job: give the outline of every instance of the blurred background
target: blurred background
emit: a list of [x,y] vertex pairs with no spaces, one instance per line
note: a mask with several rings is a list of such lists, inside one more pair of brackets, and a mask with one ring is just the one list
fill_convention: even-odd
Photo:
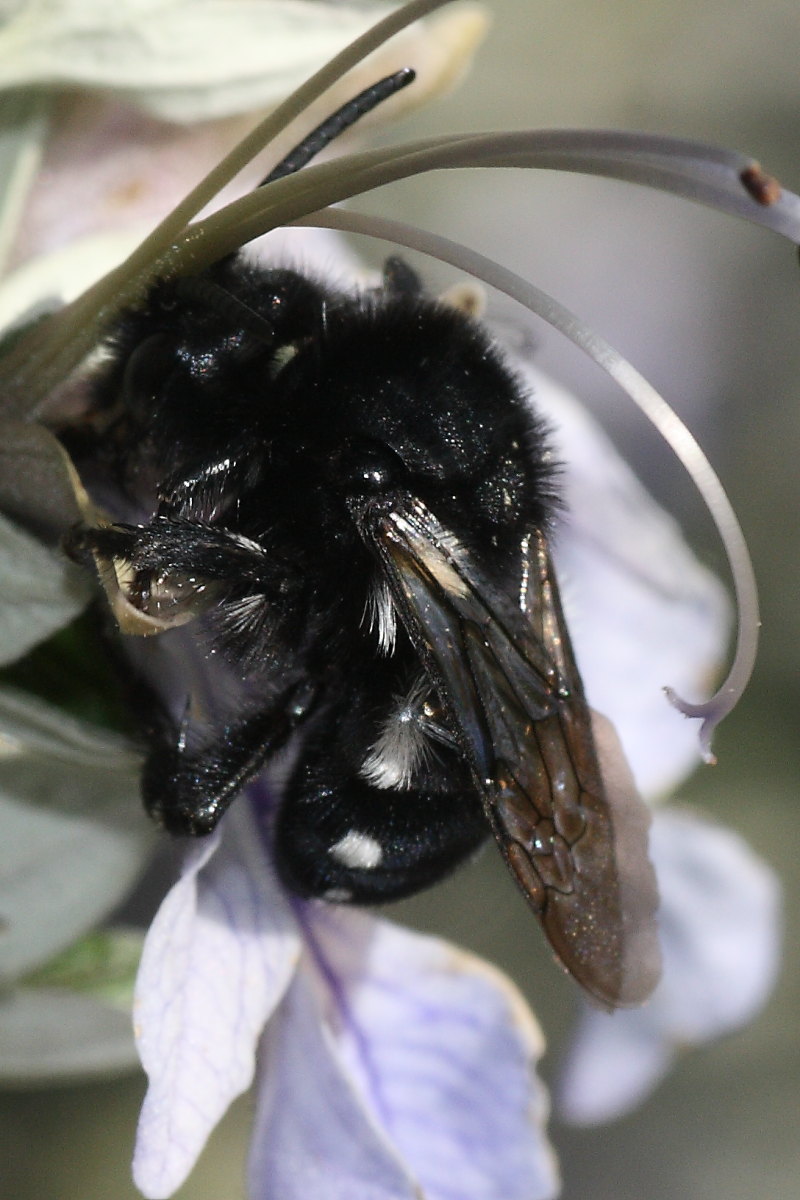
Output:
[[[798,1195],[800,1082],[797,798],[800,698],[797,601],[800,578],[800,524],[798,517],[800,265],[790,245],[765,232],[683,202],[605,181],[540,174],[485,171],[398,183],[363,207],[424,225],[490,254],[556,295],[617,347],[668,397],[700,439],[727,486],[750,543],[763,600],[763,643],[755,677],[745,699],[715,739],[719,766],[700,770],[679,794],[741,833],[782,878],[786,899],[785,959],[777,990],[764,1013],[748,1028],[712,1046],[686,1054],[656,1094],[633,1116],[593,1131],[568,1129],[554,1120],[551,1132],[561,1158],[565,1200],[790,1200]],[[722,143],[752,154],[790,187],[800,191],[800,11],[795,0],[641,0],[636,4],[599,5],[591,0],[492,0],[493,29],[469,79],[457,93],[384,134],[396,139],[451,130],[564,126],[639,128]],[[106,1083],[0,1096],[0,1173],[8,1175],[3,1194],[18,1200],[133,1199],[128,1160],[144,1082],[135,1077]],[[499,964],[524,988],[549,1038],[544,1074],[553,1077],[577,1007],[574,988],[553,971],[497,855],[487,854],[448,884],[388,914],[461,943]],[[655,496],[684,523],[699,555],[724,575],[724,562],[694,490],[659,439],[607,379],[560,339],[495,297],[491,315],[532,331],[541,365],[574,390],[603,423]],[[252,1105],[245,1097],[221,1126],[179,1200],[237,1199]],[[454,272],[425,263],[425,275],[435,286],[455,281]]]

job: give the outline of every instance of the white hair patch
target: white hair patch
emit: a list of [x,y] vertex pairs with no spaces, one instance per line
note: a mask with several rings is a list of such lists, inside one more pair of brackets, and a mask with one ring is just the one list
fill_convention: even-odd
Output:
[[375,581],[369,595],[367,603],[367,612],[369,617],[370,627],[376,633],[380,652],[385,656],[389,656],[394,652],[397,630],[397,617],[394,602],[388,584],[379,576]]
[[370,835],[352,829],[329,849],[329,854],[345,867],[353,869],[373,869],[379,865],[383,857],[383,851],[381,845]]
[[422,675],[413,685],[408,695],[400,698],[385,723],[376,741],[365,758],[359,772],[362,778],[371,785],[384,790],[397,789],[407,789],[413,786],[415,773],[429,750],[429,742],[423,722],[424,703],[430,691],[430,685]]

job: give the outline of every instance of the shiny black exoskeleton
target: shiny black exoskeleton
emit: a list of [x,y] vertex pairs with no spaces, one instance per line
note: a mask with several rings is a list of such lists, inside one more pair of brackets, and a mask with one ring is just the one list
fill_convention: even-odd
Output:
[[[514,375],[506,368],[485,331],[453,308],[426,298],[410,269],[390,259],[380,288],[355,295],[340,293],[293,271],[226,262],[201,280],[156,287],[145,309],[130,315],[115,335],[111,364],[96,382],[97,409],[115,415],[107,441],[122,488],[153,510],[139,527],[119,525],[90,534],[91,548],[128,569],[127,599],[137,608],[169,619],[172,605],[204,611],[203,622],[248,683],[244,715],[223,714],[206,745],[186,729],[163,730],[145,772],[145,800],[150,811],[174,833],[204,833],[212,828],[234,794],[302,723],[309,725],[297,765],[285,788],[276,829],[279,862],[289,882],[301,892],[368,901],[405,895],[442,876],[489,834],[489,829],[457,728],[421,660],[381,554],[379,521],[422,505],[436,516],[448,553],[476,559],[499,593],[519,592],[525,535],[547,524],[549,483],[546,442]],[[437,566],[444,595],[453,583]]]
[[[570,644],[548,546],[553,508],[553,469],[545,429],[487,331],[458,308],[426,297],[415,274],[399,259],[388,260],[380,286],[348,293],[292,269],[254,265],[237,256],[191,278],[160,282],[109,338],[106,364],[97,372],[80,458],[88,480],[113,510],[113,522],[76,530],[71,551],[94,559],[122,629],[191,638],[195,646],[155,686],[151,672],[140,708],[149,747],[143,774],[144,804],[174,834],[208,834],[246,784],[287,750],[269,832],[283,882],[301,896],[367,903],[403,897],[441,878],[493,833],[509,868],[536,912],[557,955],[592,997],[606,1007],[641,1002],[658,979],[654,879],[646,854],[647,818],[624,767],[612,765],[613,789],[607,791],[589,712]],[[403,71],[346,104],[274,169],[267,182],[298,170],[344,127],[410,79]],[[199,652],[217,661],[198,672]]]

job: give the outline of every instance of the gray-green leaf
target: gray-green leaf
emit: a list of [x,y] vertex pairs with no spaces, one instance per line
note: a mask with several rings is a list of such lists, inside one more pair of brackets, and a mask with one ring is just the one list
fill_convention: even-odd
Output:
[[100,1078],[125,1072],[135,1066],[137,1059],[130,1016],[91,995],[56,989],[20,988],[0,998],[0,1086],[28,1086],[75,1081],[91,1077]]
[[128,1014],[132,1011],[134,989],[144,938],[143,930],[126,927],[116,927],[107,929],[94,930],[33,972],[21,979],[20,986],[27,988],[59,989],[89,995]]
[[141,812],[138,782],[138,760],[122,739],[97,732],[38,700],[0,689],[0,727],[5,731],[0,741],[0,920],[0,978],[8,982],[37,967],[99,923],[122,901],[137,879],[154,845],[155,833]]
[[[57,551],[49,549],[13,522],[0,515],[0,665],[6,665],[19,659],[34,646],[71,622],[87,603],[90,593],[89,577]],[[0,452],[0,466],[3,465],[4,452]]]

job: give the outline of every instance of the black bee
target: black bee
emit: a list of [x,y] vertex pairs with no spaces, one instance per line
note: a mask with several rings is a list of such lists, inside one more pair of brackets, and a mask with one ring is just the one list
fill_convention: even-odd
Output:
[[[245,784],[288,743],[299,741],[273,824],[275,860],[286,885],[301,896],[368,904],[402,898],[442,878],[493,834],[562,962],[594,997],[607,1007],[640,1000],[654,985],[653,971],[637,962],[641,943],[630,919],[651,923],[653,903],[626,896],[620,877],[617,818],[612,816],[595,752],[590,716],[565,625],[547,542],[556,505],[554,468],[546,429],[487,331],[461,311],[426,296],[414,271],[390,258],[379,287],[351,294],[289,269],[267,268],[234,256],[193,278],[156,284],[144,306],[128,314],[110,340],[110,359],[95,381],[93,421],[104,429],[101,456],[118,491],[139,508],[142,520],[78,531],[72,542],[114,573],[125,605],[164,627],[192,618],[238,679],[235,712],[219,699],[193,694],[181,714],[157,718],[142,788],[149,813],[174,834],[207,835]],[[298,169],[346,124],[402,84],[396,75],[347,105],[276,168],[267,181]],[[636,845],[646,859],[644,831]]]

